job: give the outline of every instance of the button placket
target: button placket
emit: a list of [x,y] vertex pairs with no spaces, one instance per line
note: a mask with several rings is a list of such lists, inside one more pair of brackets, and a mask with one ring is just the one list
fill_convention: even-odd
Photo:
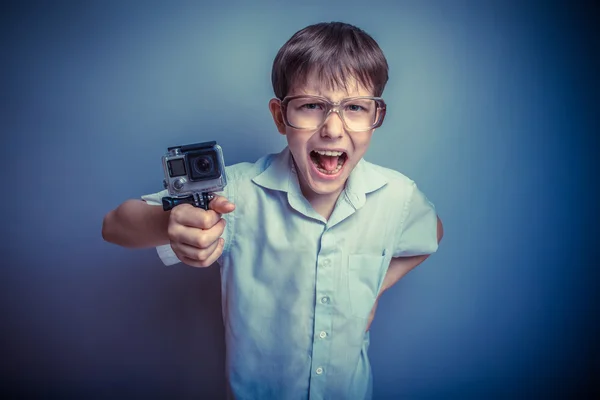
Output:
[[314,305],[314,317],[312,357],[312,376],[315,380],[311,386],[311,392],[310,397],[321,398],[321,394],[327,383],[327,375],[325,369],[330,361],[329,356],[331,353],[331,340],[327,340],[331,331],[333,322],[332,319],[334,314],[330,309],[334,303],[331,297],[336,287],[335,280],[335,271],[332,266],[338,255],[335,253],[336,245],[336,240],[330,231],[326,229],[321,238],[321,247],[317,256],[316,271],[316,297]]

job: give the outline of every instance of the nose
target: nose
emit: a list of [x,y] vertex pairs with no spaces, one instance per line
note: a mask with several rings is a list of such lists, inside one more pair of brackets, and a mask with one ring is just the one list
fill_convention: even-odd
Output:
[[327,117],[321,129],[321,137],[339,138],[343,136],[344,130],[344,124],[341,118],[341,116],[337,111],[333,110]]

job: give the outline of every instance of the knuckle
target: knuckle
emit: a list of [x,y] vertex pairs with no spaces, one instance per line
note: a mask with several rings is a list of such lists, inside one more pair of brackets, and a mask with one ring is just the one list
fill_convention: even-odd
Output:
[[207,267],[211,265],[211,263],[207,261],[209,260],[204,259],[204,260],[199,261],[195,264],[200,267]]
[[201,249],[203,249],[207,248],[210,244],[208,239],[206,235],[205,234],[202,234],[198,235],[197,246]]
[[204,262],[206,259],[206,254],[204,250],[197,250],[195,253],[195,259],[199,260],[197,261]]
[[186,208],[184,203],[181,205],[175,207],[171,210],[170,219],[175,219],[173,220],[179,221],[183,215],[185,215]]
[[179,212],[178,207],[173,207],[169,212],[169,220],[175,220],[178,218]]
[[210,227],[210,218],[211,220],[209,213],[205,212],[203,212],[199,220],[200,224],[201,227],[206,229]]

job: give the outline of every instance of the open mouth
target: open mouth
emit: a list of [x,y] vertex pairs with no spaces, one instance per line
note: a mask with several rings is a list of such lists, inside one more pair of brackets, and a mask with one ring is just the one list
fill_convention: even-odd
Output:
[[314,150],[310,152],[310,156],[311,160],[315,166],[318,171],[323,174],[330,175],[335,175],[343,168],[344,164],[347,159],[347,155],[345,152],[337,151]]

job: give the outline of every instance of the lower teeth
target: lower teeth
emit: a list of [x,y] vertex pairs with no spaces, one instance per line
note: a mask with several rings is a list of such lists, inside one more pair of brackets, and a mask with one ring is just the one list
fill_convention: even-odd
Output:
[[338,173],[341,169],[343,165],[344,164],[338,164],[338,166],[333,170],[329,171],[319,167],[318,166],[316,167],[318,171],[324,174],[327,174],[332,175]]
[[312,153],[311,156],[313,163],[318,171],[324,174],[329,175],[334,175],[338,173],[342,168],[345,163],[346,159],[345,157],[339,157],[338,160],[337,167],[333,170],[330,171],[325,169],[320,166],[320,161],[319,163],[318,157],[312,157]]

